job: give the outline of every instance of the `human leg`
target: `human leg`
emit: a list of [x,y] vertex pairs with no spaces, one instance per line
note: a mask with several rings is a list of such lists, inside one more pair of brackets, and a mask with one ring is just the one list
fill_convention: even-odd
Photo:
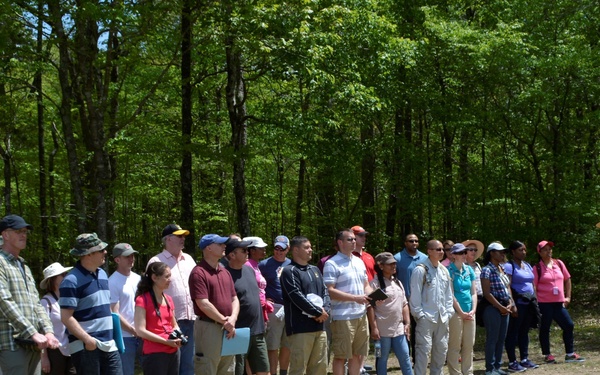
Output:
[[502,362],[502,356],[504,349],[504,344],[506,337],[508,327],[508,323],[510,315],[500,315],[500,325],[498,335],[498,339],[496,343],[494,359],[494,368],[497,370],[501,368]]
[[432,331],[434,327],[434,323],[431,322],[424,318],[419,319],[415,333],[415,348],[414,355],[415,359],[414,366],[414,373],[417,375],[425,375],[426,373],[429,356],[432,345]]
[[459,358],[461,354],[462,341],[463,331],[463,320],[457,315],[459,314],[454,314],[450,320],[449,325],[448,345],[447,360],[447,364],[450,375],[460,375],[460,369]]
[[313,337],[312,351],[309,358],[306,371],[306,375],[316,375],[325,374],[327,370],[327,334],[323,331],[311,333]]
[[27,374],[36,375],[41,373],[41,360],[40,353],[36,351],[32,351],[17,347],[15,351],[6,350],[0,351],[0,366],[3,374]]
[[203,321],[198,319],[195,323],[194,328],[194,333],[196,353],[194,360],[195,374],[216,374],[220,362],[222,341],[222,326],[219,325],[213,322]]
[[500,333],[500,318],[501,316],[498,310],[494,306],[488,305],[483,312],[483,316],[486,333],[485,350],[485,368],[486,372],[493,371],[495,367],[494,366],[495,361],[496,345],[498,341]]
[[144,361],[142,366],[144,375],[177,375],[179,372],[180,352],[178,351],[174,353],[155,353],[149,354],[144,356]]
[[121,361],[120,353],[117,351],[108,352],[100,351],[99,355],[100,373],[104,375],[123,375],[123,369]]
[[562,330],[563,341],[565,349],[565,353],[570,354],[574,352],[574,324],[569,314],[567,309],[560,305],[555,308],[554,319]]
[[267,352],[266,345],[263,334],[259,334],[257,335],[252,335],[250,339],[250,343],[248,352],[246,356],[253,374],[267,375],[269,372],[269,362]]
[[396,356],[398,361],[403,375],[411,375],[413,374],[411,358],[410,358],[408,341],[405,335],[401,335],[391,339],[391,343],[392,349]]
[[380,337],[381,350],[381,354],[379,358],[376,358],[376,371],[377,375],[387,375],[387,369],[388,357],[391,349],[392,343],[392,337]]
[[461,353],[461,359],[462,357],[461,366],[462,374],[473,374],[473,350],[475,341],[476,331],[476,320],[463,320],[462,346]]
[[540,325],[539,332],[539,340],[542,352],[542,354],[546,356],[551,354],[550,347],[550,329],[553,318],[553,303],[539,303],[539,307],[541,315]]
[[120,353],[121,361],[123,369],[123,375],[134,375],[135,363],[137,351],[137,337],[124,337],[123,340],[125,348],[124,353]]
[[194,359],[195,351],[194,328],[194,320],[181,319],[177,321],[180,329],[184,336],[187,336],[188,340],[187,344],[180,347],[179,375],[194,375]]
[[448,345],[448,321],[444,323],[438,321],[434,326],[432,330],[431,352],[430,365],[430,375],[443,375],[443,369],[447,355]]

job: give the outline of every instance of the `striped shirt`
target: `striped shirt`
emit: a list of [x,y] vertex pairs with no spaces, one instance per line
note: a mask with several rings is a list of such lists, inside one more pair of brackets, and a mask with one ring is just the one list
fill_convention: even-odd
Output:
[[44,334],[53,332],[52,324],[46,312],[39,302],[39,295],[36,288],[36,284],[30,269],[21,257],[16,257],[0,249],[0,350],[17,350],[12,337],[29,338],[36,333]]
[[[357,295],[365,295],[365,284],[367,280],[367,275],[365,265],[361,259],[353,255],[348,256],[340,252],[339,252],[325,263],[323,279],[326,286],[333,285],[335,289],[339,290],[346,293]],[[366,311],[366,305],[348,301],[343,301],[332,299],[331,304],[332,320],[350,320],[362,317]]]
[[[60,293],[59,304],[62,309],[72,309],[74,318],[86,332],[97,340],[98,348],[107,352],[117,350],[113,337],[112,317],[110,307],[110,294],[106,272],[99,267],[96,272],[87,271],[78,261],[73,269],[65,277],[60,286]],[[69,348],[72,354],[84,349],[83,342],[73,335],[69,333]]]

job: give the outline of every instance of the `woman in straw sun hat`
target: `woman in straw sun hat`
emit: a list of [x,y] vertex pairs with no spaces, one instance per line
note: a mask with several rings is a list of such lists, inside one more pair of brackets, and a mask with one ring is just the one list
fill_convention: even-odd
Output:
[[75,369],[73,365],[68,346],[68,338],[65,327],[61,320],[61,314],[58,302],[60,295],[59,288],[60,284],[64,277],[73,267],[63,267],[60,263],[54,262],[43,270],[44,278],[40,283],[40,289],[47,291],[40,301],[41,304],[47,312],[49,316],[53,326],[55,336],[60,344],[59,349],[47,349],[41,352],[41,365],[43,373],[52,374],[75,374]]

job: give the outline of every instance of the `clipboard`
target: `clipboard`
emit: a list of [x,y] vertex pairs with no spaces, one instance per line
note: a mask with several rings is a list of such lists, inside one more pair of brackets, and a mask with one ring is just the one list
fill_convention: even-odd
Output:
[[227,356],[241,354],[245,354],[248,352],[250,337],[250,328],[246,327],[244,328],[236,328],[234,337],[230,339],[226,337],[228,332],[224,329],[223,333],[221,353],[221,356]]
[[367,296],[370,298],[371,298],[371,305],[374,306],[375,306],[376,302],[382,300],[384,300],[388,298],[388,295],[380,288],[379,288]]

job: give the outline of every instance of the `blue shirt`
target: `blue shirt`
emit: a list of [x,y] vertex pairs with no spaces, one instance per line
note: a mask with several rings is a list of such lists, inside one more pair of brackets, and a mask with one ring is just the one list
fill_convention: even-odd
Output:
[[[99,349],[110,352],[116,350],[113,338],[113,327],[110,306],[110,294],[107,275],[103,269],[99,268],[93,273],[84,268],[78,260],[75,266],[65,277],[60,286],[60,295],[59,304],[62,309],[74,309],[73,316],[84,330],[99,342]],[[69,347],[72,354],[83,349],[83,344],[75,335],[69,334]]]
[[406,298],[409,299],[410,297],[410,279],[413,271],[417,265],[421,263],[426,259],[427,259],[427,255],[417,250],[415,256],[411,256],[407,251],[405,247],[401,252],[395,254],[394,257],[397,263],[396,265],[397,271],[396,276],[403,286],[405,290]]
[[283,305],[282,288],[281,290],[280,278],[283,268],[291,263],[291,259],[287,258],[282,262],[278,262],[274,257],[270,257],[260,262],[258,266],[260,271],[267,283],[265,291],[266,298],[273,300],[277,304]]
[[[534,294],[534,290],[533,285],[534,276],[532,266],[528,263],[524,261],[521,262],[521,267],[512,261],[511,261],[504,264],[504,270],[506,274],[511,276],[511,288],[515,290],[518,294]],[[518,302],[517,296],[513,296],[516,301]],[[513,269],[513,263],[515,267],[513,271]]]
[[464,264],[463,265],[460,271],[459,271],[454,263],[452,263],[447,267],[453,284],[454,296],[463,312],[467,313],[471,311],[473,306],[472,302],[471,287],[476,278],[475,279],[475,274],[471,266]]

